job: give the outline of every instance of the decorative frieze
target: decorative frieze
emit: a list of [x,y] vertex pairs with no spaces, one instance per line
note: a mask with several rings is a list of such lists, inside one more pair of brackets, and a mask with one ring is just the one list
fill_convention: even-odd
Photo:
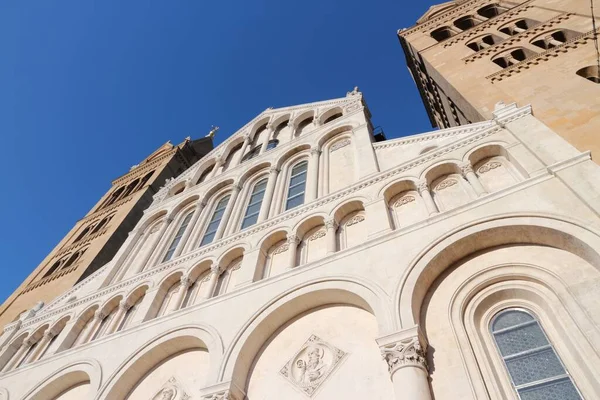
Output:
[[308,241],[313,241],[326,236],[326,231],[325,229],[321,229],[310,236],[307,240]]
[[365,220],[365,216],[363,215],[356,215],[350,219],[346,222],[346,227],[348,227],[359,223],[364,221]]
[[276,248],[276,250],[271,254],[275,255],[280,254],[286,252],[289,248],[289,244],[287,243],[285,243]]
[[453,186],[459,183],[458,182],[456,179],[453,179],[449,178],[451,179],[446,179],[439,183],[435,188],[435,190],[440,191],[452,186]]

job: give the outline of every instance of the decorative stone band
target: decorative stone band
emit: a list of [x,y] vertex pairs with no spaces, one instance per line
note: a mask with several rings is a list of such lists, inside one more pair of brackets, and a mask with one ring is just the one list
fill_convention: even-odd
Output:
[[439,191],[455,185],[458,183],[456,179],[446,179],[437,185],[435,189]]
[[478,170],[479,173],[482,174],[494,169],[501,167],[502,165],[500,162],[496,161],[491,161],[481,166]]
[[273,250],[273,255],[276,255],[284,252],[288,250],[289,249],[289,245],[290,244],[286,243],[280,246],[274,251]]
[[409,203],[414,202],[416,201],[415,197],[410,195],[406,195],[397,200],[393,205],[393,207],[400,207]]
[[330,149],[331,152],[335,151],[351,144],[351,141],[348,139],[344,139],[346,140],[341,140],[332,145]]
[[357,215],[347,221],[345,225],[348,227],[359,223],[364,221],[365,219],[366,218],[362,215]]
[[380,348],[383,358],[387,362],[389,374],[393,375],[398,369],[409,366],[421,368],[427,371],[426,356],[418,337],[411,337],[394,343],[382,346]]

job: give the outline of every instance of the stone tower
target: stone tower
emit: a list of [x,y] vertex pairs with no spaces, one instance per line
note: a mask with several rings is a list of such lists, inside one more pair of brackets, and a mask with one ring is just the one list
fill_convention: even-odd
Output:
[[212,140],[208,138],[193,141],[188,139],[178,145],[173,145],[167,142],[124,175],[114,180],[110,189],[87,214],[79,221],[38,266],[8,298],[0,308],[0,325],[4,325],[14,320],[40,302],[47,302],[66,291],[76,283],[92,273],[111,259],[127,237],[127,235],[139,220],[144,210],[151,204],[153,195],[166,180],[177,176],[205,154],[212,149]]
[[397,31],[409,67],[433,126],[444,128],[490,119],[496,103],[501,101],[532,105],[537,117],[581,151],[591,150],[594,158],[600,151],[600,81],[589,0],[567,0],[563,1],[535,0],[498,1],[488,0],[455,0],[431,7],[411,28]]

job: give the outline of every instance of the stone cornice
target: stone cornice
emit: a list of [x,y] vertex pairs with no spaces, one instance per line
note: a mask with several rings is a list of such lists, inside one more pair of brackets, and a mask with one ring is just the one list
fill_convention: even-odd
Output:
[[126,181],[132,180],[139,177],[144,173],[160,164],[166,159],[172,157],[174,152],[178,152],[179,148],[177,146],[173,146],[173,148],[166,153],[159,157],[149,162],[142,165],[137,166],[135,169],[130,171],[126,174],[116,179],[112,182],[113,186],[119,185]]
[[488,4],[492,4],[496,1],[490,0],[472,0],[464,3],[450,10],[439,16],[422,23],[398,32],[398,35],[403,37],[411,34],[417,32],[421,32],[430,29],[431,27],[443,24],[455,18],[456,14],[462,13],[466,10],[470,9],[476,6],[480,7]]
[[466,63],[470,63],[489,55],[500,52],[520,42],[521,40],[532,37],[550,29],[556,25],[568,19],[575,14],[571,13],[564,13],[550,19],[547,21],[532,28],[506,39],[498,43],[477,52],[462,59]]
[[430,134],[421,134],[373,144],[374,149],[379,149],[416,143],[465,134],[470,134],[484,129],[492,125],[494,122],[486,121],[484,122],[471,124],[454,128],[449,128]]
[[[512,76],[524,70],[548,60],[559,55],[559,53],[566,53],[571,50],[577,48],[581,45],[585,45],[589,41],[593,41],[594,33],[596,33],[592,30],[578,36],[560,45],[528,58],[520,62],[488,76],[485,78],[488,79],[493,83]],[[595,31],[600,32],[600,28]]]
[[[42,315],[26,322],[23,327],[30,327],[45,319],[58,314],[65,313],[70,309],[134,285],[152,276],[180,265],[194,260],[198,261],[208,253],[270,228],[283,222],[345,197],[349,196],[358,191],[401,174],[411,169],[430,162],[448,153],[480,141],[498,132],[502,129],[500,125],[494,124],[483,130],[460,140],[408,161],[395,168],[383,172],[375,176],[362,181],[344,190],[332,194],[297,208],[281,214],[254,227],[179,257],[171,261],[139,274],[127,280],[119,282],[73,302],[52,310],[56,306],[65,299],[72,295],[112,265],[112,261],[100,269],[44,308],[42,312],[47,311]],[[502,114],[497,121],[501,123],[507,123],[531,114],[531,107],[516,108],[515,107]]]

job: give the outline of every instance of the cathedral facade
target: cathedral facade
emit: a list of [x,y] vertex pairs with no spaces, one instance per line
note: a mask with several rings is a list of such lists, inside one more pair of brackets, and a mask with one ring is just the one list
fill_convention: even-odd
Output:
[[532,107],[498,103],[489,120],[391,140],[373,134],[369,110],[358,89],[338,99],[264,111],[188,169],[161,188],[112,261],[51,302],[6,326],[0,339],[0,399],[46,400],[331,399],[465,400],[470,399],[600,399],[597,371],[600,367],[600,170],[587,152],[581,152],[532,115]]

